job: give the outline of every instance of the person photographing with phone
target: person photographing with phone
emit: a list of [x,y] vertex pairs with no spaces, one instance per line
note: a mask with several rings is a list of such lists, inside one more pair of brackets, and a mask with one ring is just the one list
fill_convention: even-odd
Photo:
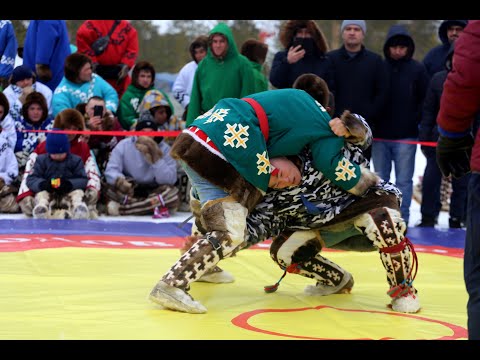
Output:
[[[118,120],[111,111],[106,108],[104,99],[98,96],[92,96],[84,106],[83,110],[81,105],[79,110],[84,114],[87,129],[94,131],[119,131],[123,130]],[[90,149],[94,151],[100,171],[103,173],[107,161],[112,150],[115,146],[123,137],[116,136],[94,135],[84,136],[90,147]]]
[[273,60],[269,78],[271,84],[277,88],[291,88],[295,80],[301,75],[308,73],[312,73],[324,79],[328,86],[333,92],[333,70],[331,62],[325,55],[328,50],[326,38],[314,20],[288,20],[284,25],[280,32],[279,39],[285,49],[276,53]]

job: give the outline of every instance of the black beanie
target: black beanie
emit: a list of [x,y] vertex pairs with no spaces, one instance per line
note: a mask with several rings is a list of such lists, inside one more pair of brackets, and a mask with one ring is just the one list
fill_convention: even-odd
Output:
[[28,66],[24,65],[20,65],[15,68],[12,73],[10,81],[11,84],[14,85],[19,81],[26,79],[34,78],[34,74],[33,72]]
[[158,130],[158,126],[152,115],[149,110],[146,110],[141,113],[136,126],[135,129],[136,131],[140,131],[144,129],[145,128],[150,128],[156,131]]

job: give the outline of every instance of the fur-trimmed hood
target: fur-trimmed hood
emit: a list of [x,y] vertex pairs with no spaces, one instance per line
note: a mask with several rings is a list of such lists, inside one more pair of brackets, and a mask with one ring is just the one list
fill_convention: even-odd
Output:
[[88,62],[92,64],[92,59],[87,55],[79,53],[73,53],[66,57],[64,65],[64,75],[66,79],[74,83],[78,83],[78,78],[81,68]]
[[307,28],[311,35],[318,49],[322,54],[326,54],[328,51],[328,44],[326,39],[323,33],[315,22],[314,20],[287,20],[284,24],[280,32],[279,38],[280,42],[285,49],[289,49],[291,45],[297,31],[303,28]]
[[43,94],[39,92],[35,91],[32,92],[26,96],[25,102],[22,107],[22,115],[25,120],[30,123],[31,123],[30,119],[28,117],[28,108],[33,104],[39,104],[42,109],[42,117],[39,122],[41,123],[41,122],[45,121],[48,117],[48,107],[47,102]]

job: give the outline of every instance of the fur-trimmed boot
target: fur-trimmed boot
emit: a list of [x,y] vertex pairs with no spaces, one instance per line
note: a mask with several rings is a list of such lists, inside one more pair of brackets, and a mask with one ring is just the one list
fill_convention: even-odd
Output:
[[71,211],[73,219],[89,219],[89,210],[86,204],[83,200],[84,196],[84,191],[80,189],[75,189],[77,190],[72,191],[67,195],[71,204]]
[[202,224],[207,233],[203,236],[187,251],[180,258],[166,273],[151,291],[149,299],[169,309],[192,313],[201,313],[206,312],[206,308],[187,293],[191,283],[197,280],[209,270],[215,267],[220,260],[231,255],[244,241],[244,235],[246,227],[247,208],[235,201],[230,197],[205,202],[201,210]]
[[4,179],[0,177],[0,212],[5,213],[17,213],[20,209],[19,205],[16,201],[16,196],[18,192],[18,188],[10,185],[6,185]]
[[418,261],[414,249],[413,245],[405,235],[406,229],[406,225],[399,210],[389,208],[385,207],[381,207],[370,211],[366,214],[360,216],[354,220],[355,226],[363,231],[365,235],[371,239],[380,252],[380,257],[384,267],[387,272],[387,278],[390,288],[386,293],[392,298],[390,306],[394,311],[408,313],[417,313],[421,308],[417,291],[413,285],[418,265]]
[[49,215],[49,211],[50,195],[47,191],[41,191],[35,195],[35,206],[32,213],[33,218],[38,219],[46,219],[50,217]]
[[[195,237],[199,237],[206,233],[206,232],[201,223],[201,205],[200,201],[193,196],[192,189],[190,192],[190,200],[189,202],[191,211],[194,216],[194,223],[192,224],[192,228],[191,235]],[[214,268],[208,271],[202,276],[197,280],[198,282],[219,283],[230,283],[235,280],[232,274],[224,270],[218,266],[215,266]],[[186,241],[184,246],[181,250],[182,256],[193,244],[191,236]]]
[[[318,232],[314,230],[305,230],[307,231],[284,232],[274,239],[270,248],[270,254],[272,258],[285,272],[294,273],[309,278],[317,279],[316,285],[308,285],[303,291],[308,295],[316,295],[323,296],[333,294],[347,294],[351,292],[354,284],[353,276],[338,265],[320,255],[322,247],[322,241]],[[275,285],[266,289],[269,293],[278,289],[279,282]]]

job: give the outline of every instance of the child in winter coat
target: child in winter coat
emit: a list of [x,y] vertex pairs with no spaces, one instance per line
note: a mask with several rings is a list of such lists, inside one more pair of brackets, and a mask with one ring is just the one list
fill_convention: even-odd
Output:
[[33,218],[62,218],[87,219],[89,215],[87,206],[83,200],[84,194],[88,180],[82,159],[77,155],[70,153],[70,143],[66,134],[52,133],[48,133],[46,141],[46,146],[47,154],[43,154],[39,155],[33,169],[33,173],[27,178],[27,185],[35,194],[35,206],[33,210]]

